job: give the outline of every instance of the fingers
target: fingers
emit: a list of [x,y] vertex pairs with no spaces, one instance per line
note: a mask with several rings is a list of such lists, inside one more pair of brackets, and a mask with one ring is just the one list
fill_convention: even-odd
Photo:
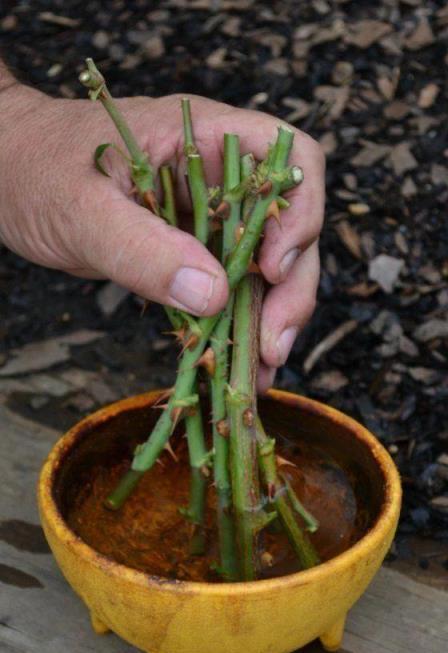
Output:
[[293,151],[290,159],[291,163],[299,165],[304,169],[304,182],[286,195],[291,207],[281,212],[280,225],[275,219],[271,219],[265,224],[264,238],[260,251],[258,263],[263,274],[270,283],[275,284],[285,280],[300,254],[304,252],[309,245],[317,239],[321,230],[324,216],[325,188],[325,163],[318,144],[310,138],[302,134],[295,139]]
[[223,268],[201,243],[190,235],[172,227],[146,209],[137,205],[118,192],[111,193],[109,186],[107,198],[101,203],[95,202],[91,207],[92,215],[83,221],[84,226],[90,225],[88,231],[84,228],[79,246],[83,249],[84,267],[93,270],[100,275],[111,279],[120,285],[148,299],[179,308],[198,316],[215,314],[226,304],[228,293],[227,280]]
[[266,366],[276,368],[285,363],[296,337],[309,319],[314,309],[319,277],[319,256],[317,240],[298,258],[289,273],[285,281],[271,288],[268,292],[264,302],[262,313],[260,348],[262,360]]
[[[303,168],[305,181],[286,195],[291,207],[281,212],[281,225],[271,218],[265,225],[264,238],[260,251],[258,263],[263,274],[270,283],[275,284],[285,280],[301,252],[305,251],[318,237],[323,224],[325,196],[325,158],[320,146],[309,136],[295,129],[295,137],[289,163]],[[198,135],[202,142],[208,160],[212,164],[207,166],[207,170],[213,177],[221,165],[224,132],[236,132],[240,135],[241,153],[252,152],[259,161],[266,156],[267,143],[275,140],[281,121],[263,113],[233,108],[204,100],[205,106],[212,103],[216,119],[210,127],[204,116],[204,129]]]
[[258,371],[257,382],[257,389],[260,394],[264,394],[272,387],[274,380],[276,372],[276,368],[269,367],[260,362]]

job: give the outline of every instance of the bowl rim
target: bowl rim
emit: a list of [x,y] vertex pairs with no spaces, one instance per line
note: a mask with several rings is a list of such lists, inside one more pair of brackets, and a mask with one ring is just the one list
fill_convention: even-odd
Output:
[[400,512],[402,492],[399,473],[390,455],[373,434],[353,418],[330,406],[297,394],[272,388],[267,394],[268,398],[327,418],[344,427],[365,444],[379,467],[385,480],[384,499],[379,514],[371,528],[351,547],[333,558],[313,568],[274,578],[228,583],[223,582],[213,583],[165,578],[128,567],[98,552],[79,537],[66,523],[58,507],[53,494],[53,484],[63,455],[94,425],[103,423],[123,411],[132,408],[141,408],[151,403],[162,390],[154,390],[114,402],[98,410],[79,421],[58,440],[51,450],[41,470],[38,482],[38,500],[42,523],[51,527],[58,540],[74,553],[98,568],[107,575],[148,589],[153,588],[164,591],[175,591],[188,594],[229,595],[266,592],[291,586],[304,585],[316,582],[323,577],[342,571],[377,548],[395,527]]

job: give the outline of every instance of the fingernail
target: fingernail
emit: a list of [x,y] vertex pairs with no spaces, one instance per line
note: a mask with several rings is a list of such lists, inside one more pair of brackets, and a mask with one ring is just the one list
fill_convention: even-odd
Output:
[[282,279],[286,278],[287,274],[298,257],[300,252],[299,248],[293,248],[286,253],[282,259],[279,265],[280,273]]
[[179,307],[193,313],[202,314],[206,309],[213,292],[215,277],[201,270],[189,267],[182,267],[177,272],[170,289],[170,298],[179,305]]
[[287,359],[293,344],[297,336],[298,328],[293,326],[288,328],[284,330],[278,339],[276,344],[277,344],[278,357],[279,365],[283,365]]

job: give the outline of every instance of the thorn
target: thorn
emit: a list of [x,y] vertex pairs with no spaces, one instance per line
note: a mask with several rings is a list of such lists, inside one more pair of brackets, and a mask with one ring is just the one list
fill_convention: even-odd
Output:
[[223,200],[218,206],[215,212],[215,216],[223,220],[225,220],[229,217],[230,213],[230,203],[225,200]]
[[267,492],[269,500],[272,501],[274,500],[276,492],[276,488],[274,483],[273,482],[269,482],[267,485]]
[[254,423],[254,414],[252,410],[253,409],[247,408],[243,413],[243,422],[244,426],[248,427],[252,427]]
[[272,182],[269,180],[264,181],[259,187],[257,191],[257,193],[263,196],[264,197],[270,193],[272,189]]
[[211,233],[214,233],[222,230],[222,225],[221,220],[217,219],[215,215],[211,220],[209,224],[210,229]]
[[180,353],[179,356],[180,358],[185,351],[187,349],[191,350],[195,348],[199,341],[199,337],[195,334],[191,334],[184,343]]
[[291,467],[297,468],[297,465],[290,461],[278,455],[276,455],[276,460],[278,467],[285,466],[293,466]]
[[205,478],[208,478],[210,475],[210,469],[205,465],[203,465],[200,469],[201,472]]
[[143,199],[145,206],[157,215],[159,209],[157,201],[153,190],[147,190],[143,195]]
[[228,438],[230,434],[230,427],[228,421],[225,419],[221,419],[216,423],[216,427],[218,434],[225,438]]
[[164,410],[168,407],[168,403],[155,403],[152,407],[152,409],[157,409]]
[[158,458],[156,461],[156,463],[157,463],[163,468],[165,468],[165,464]]
[[256,263],[252,260],[249,265],[248,268],[248,273],[259,274],[261,274],[261,271],[257,263]]
[[208,217],[210,218],[214,218],[215,216],[215,212],[213,208],[211,207],[209,207],[208,210]]
[[184,412],[183,416],[193,416],[197,414],[197,408],[193,406],[185,408],[184,407]]
[[261,554],[260,559],[261,563],[264,568],[270,568],[273,566],[274,562],[274,558],[272,554],[267,551],[265,551]]
[[153,407],[155,407],[160,406],[161,402],[166,400],[167,399],[173,394],[174,390],[174,388],[170,388],[162,392],[157,400],[153,405]]
[[238,243],[243,235],[245,230],[244,226],[241,222],[240,224],[236,226],[235,231],[235,239],[236,243]]
[[143,317],[148,309],[150,305],[150,301],[145,299],[140,313],[140,317]]
[[176,463],[180,460],[178,458],[177,456],[173,450],[171,445],[169,441],[165,444],[164,448],[171,456]]
[[265,220],[267,220],[271,218],[274,218],[281,228],[280,211],[276,200],[273,200],[268,207]]
[[208,373],[210,377],[214,377],[216,369],[216,359],[215,354],[212,348],[208,347],[198,360],[194,367],[201,366],[205,368]]
[[186,329],[183,327],[177,330],[164,331],[163,334],[166,335],[173,335],[179,343],[183,343],[184,338],[186,334]]
[[184,413],[184,408],[179,406],[176,406],[172,409],[171,413],[172,427],[172,432],[173,432],[177,425],[179,421],[182,417]]

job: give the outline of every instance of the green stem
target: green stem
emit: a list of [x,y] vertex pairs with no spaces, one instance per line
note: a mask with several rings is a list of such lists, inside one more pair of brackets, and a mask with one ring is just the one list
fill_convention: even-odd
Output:
[[152,168],[148,161],[148,155],[141,150],[127,122],[112,97],[108,89],[104,78],[91,58],[86,59],[86,60],[87,69],[82,72],[79,79],[86,87],[90,89],[89,96],[94,100],[99,99],[113,121],[125,144],[128,150],[132,160],[131,173],[132,178],[140,194],[142,195],[149,190],[154,191],[154,173]]
[[[272,201],[276,198],[280,191],[284,178],[285,169],[292,146],[294,135],[290,129],[280,126],[277,141],[273,149],[272,162],[267,172],[267,179],[272,185],[270,192],[265,196],[259,196],[248,220],[243,234],[238,244],[228,258],[226,269],[230,287],[234,286],[236,280],[241,279],[248,267],[250,259],[262,233],[267,210]],[[302,175],[299,168],[291,168],[291,176],[297,175],[298,183],[302,182]]]
[[[236,580],[238,576],[238,564],[235,543],[235,531],[232,513],[232,496],[229,466],[229,445],[226,420],[227,416],[225,394],[228,378],[228,345],[233,309],[233,293],[228,301],[226,308],[214,332],[211,344],[215,358],[215,372],[211,379],[211,389],[213,424],[214,462],[214,477],[218,502],[217,511],[220,558],[220,571],[227,580]],[[224,134],[224,192],[228,191],[240,183],[239,137],[233,134]],[[240,202],[234,201],[230,203],[229,216],[223,225],[222,252],[221,261],[224,262],[235,244],[235,231],[240,219]]]
[[187,97],[181,100],[184,129],[184,152],[187,159],[187,173],[193,208],[195,232],[195,235],[203,244],[207,244],[209,233],[208,215],[209,203],[208,189],[205,178],[203,160],[195,144],[192,123],[190,102]]
[[172,170],[171,166],[165,165],[160,167],[160,175],[163,192],[163,200],[164,200],[162,212],[164,218],[171,226],[177,226],[177,216],[175,200],[174,185]]
[[236,292],[234,314],[233,351],[230,386],[227,395],[227,402],[230,421],[230,463],[233,503],[235,517],[241,580],[255,580],[257,571],[257,534],[259,530],[258,518],[262,512],[261,508],[257,459],[257,448],[254,422],[256,410],[256,376],[258,352],[258,319],[254,318],[261,310],[262,293],[254,290],[254,275],[248,275],[241,280]]
[[209,208],[208,203],[208,188],[206,183],[202,157],[198,154],[189,154],[187,158],[187,173],[193,208],[195,232],[196,237],[206,246],[209,234],[208,213]]
[[[204,526],[206,493],[207,483],[203,471],[207,454],[201,411],[199,404],[193,414],[185,417],[191,471],[190,484],[190,497],[189,504],[186,514],[195,528],[190,544],[190,552],[197,555],[205,553],[205,539]],[[184,126],[184,151],[187,161],[187,173],[193,208],[194,226],[194,234],[203,244],[207,245],[208,235],[208,189],[206,184],[202,158],[195,145],[192,124],[190,102],[187,98],[181,100]],[[193,393],[198,394],[198,384],[195,379]]]
[[[148,440],[137,449],[132,465],[132,470],[143,472],[150,469],[161,453],[173,430],[173,423],[172,412],[183,401],[191,395],[194,382],[196,378],[198,361],[204,350],[208,340],[222,315],[218,315],[202,318],[197,322],[198,342],[190,349],[186,349],[181,359],[179,370],[173,393],[166,408],[159,418]],[[260,237],[267,209],[271,201],[278,195],[279,175],[274,175],[272,183],[272,191],[265,197],[258,199],[251,214],[248,219],[248,224],[238,244],[230,255],[226,267],[230,290],[234,290],[246,272],[249,261]],[[108,498],[108,505],[112,508],[119,508],[130,493],[127,489],[126,474]],[[287,129],[280,126],[277,141],[273,148],[274,152],[278,146],[282,154],[280,158],[286,166],[288,153],[292,143],[287,147],[289,140],[294,135]]]
[[317,519],[305,508],[298,498],[288,479],[286,477],[281,471],[279,475],[283,481],[287,491],[288,497],[293,508],[296,513],[302,518],[306,525],[306,530],[312,533],[316,532],[319,527],[319,523]]
[[[126,120],[118,108],[108,89],[104,78],[91,58],[86,59],[87,69],[80,74],[80,82],[90,89],[89,94],[92,100],[99,99],[111,118],[122,138],[127,148],[131,158],[131,176],[141,199],[156,215],[160,215],[161,212],[154,195],[154,172],[148,160],[148,156],[139,146]],[[166,210],[163,215],[166,221],[175,226],[177,221],[172,176],[168,165],[161,168],[161,179],[165,197],[165,204]],[[173,327],[178,330],[186,319],[180,311],[166,306],[165,311]]]
[[190,100],[187,98],[182,98],[181,103],[182,112],[183,118],[184,140],[184,151],[186,156],[191,153],[197,153],[197,151],[194,140],[192,121]]
[[[194,524],[194,532],[190,542],[190,552],[195,555],[202,555],[205,551],[205,539],[204,526],[207,480],[204,472],[204,468],[207,463],[207,452],[204,434],[202,416],[199,404],[193,413],[185,416],[185,422],[191,471],[190,482],[190,495],[188,509],[182,513]],[[197,395],[197,380],[193,388],[194,391]]]
[[288,495],[298,500],[291,486],[287,496],[285,492],[285,488],[279,480],[277,470],[275,455],[275,440],[267,436],[263,428],[261,420],[257,417],[256,425],[258,448],[258,458],[260,469],[267,491],[268,499],[274,507],[291,545],[302,567],[306,569],[315,566],[320,562],[317,552],[304,531],[299,526],[294,516],[294,512],[287,500]]

